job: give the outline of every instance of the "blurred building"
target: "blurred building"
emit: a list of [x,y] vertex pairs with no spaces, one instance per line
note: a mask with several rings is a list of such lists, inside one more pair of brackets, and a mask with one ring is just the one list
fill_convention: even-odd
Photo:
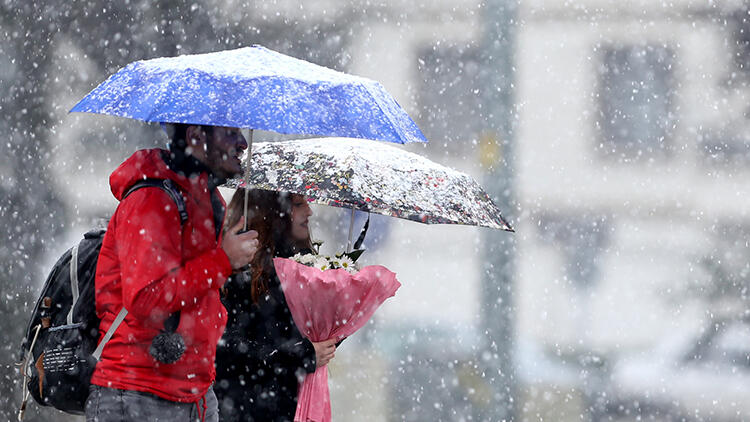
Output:
[[[523,1],[517,49],[517,104],[519,112],[517,131],[517,190],[523,214],[518,224],[517,331],[521,344],[540,346],[545,356],[573,367],[573,382],[593,383],[600,407],[610,401],[604,388],[616,390],[621,386],[609,376],[631,355],[646,356],[670,338],[692,333],[697,341],[704,330],[722,317],[742,315],[747,285],[747,232],[750,201],[745,193],[750,136],[748,121],[747,6],[739,2],[590,1],[572,2]],[[691,408],[690,397],[671,396],[665,400],[686,413],[706,415],[706,409]],[[720,382],[698,388],[702,395],[715,397],[714,408],[726,406]],[[747,368],[740,362],[727,362],[725,382]],[[520,354],[524,368],[534,368],[534,362]],[[659,379],[661,372],[641,375]],[[637,399],[648,403],[647,393]],[[667,367],[681,362],[663,362]]]
[[668,7],[651,2],[579,2],[578,7],[553,7],[547,2],[526,2],[518,44],[518,188],[526,218],[519,222],[522,244],[519,289],[522,316],[518,330],[556,344],[569,344],[564,338],[582,340],[592,348],[607,350],[646,344],[697,316],[688,308],[663,306],[663,300],[688,282],[698,278],[697,258],[713,249],[720,226],[738,223],[749,213],[750,201],[742,195],[748,154],[746,68],[741,61],[742,29],[732,18],[739,9],[713,7],[690,1],[674,2]]

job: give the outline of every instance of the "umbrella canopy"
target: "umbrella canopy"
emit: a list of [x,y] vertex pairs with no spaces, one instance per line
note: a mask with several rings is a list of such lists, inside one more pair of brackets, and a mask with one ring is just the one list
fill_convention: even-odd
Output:
[[210,53],[139,61],[129,64],[102,83],[72,108],[70,112],[88,112],[126,117],[151,122],[200,124],[265,130],[288,134],[304,134],[326,136],[339,136],[380,140],[398,143],[428,142],[414,122],[380,83],[366,78],[350,75],[275,52],[259,46]]
[[[487,194],[471,176],[435,163],[421,156],[387,144],[339,138],[326,138],[276,142],[256,143],[252,152],[248,181],[253,188],[277,191],[285,191],[306,195],[313,203],[356,209],[431,224],[466,224],[513,231]],[[234,187],[244,187],[244,181],[234,180],[228,184]]]

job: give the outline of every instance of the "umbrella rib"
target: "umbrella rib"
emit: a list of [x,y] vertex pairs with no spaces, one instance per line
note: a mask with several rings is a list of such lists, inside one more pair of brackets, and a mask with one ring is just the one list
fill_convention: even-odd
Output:
[[366,93],[367,93],[383,115],[387,117],[387,118],[391,123],[397,139],[399,143],[403,144],[407,143],[405,134],[400,129],[399,125],[394,124],[391,114],[385,112],[382,106],[376,97],[371,91],[369,85],[362,85]]

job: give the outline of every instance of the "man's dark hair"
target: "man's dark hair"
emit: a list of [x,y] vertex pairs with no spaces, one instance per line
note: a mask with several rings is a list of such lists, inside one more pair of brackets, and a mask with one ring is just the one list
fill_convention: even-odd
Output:
[[188,126],[198,126],[210,136],[213,132],[213,126],[203,125],[195,125],[179,123],[175,123],[173,126],[174,131],[173,131],[169,147],[171,151],[184,151],[187,145],[186,134]]
[[206,134],[208,140],[213,136],[213,126],[201,125],[179,124],[173,124],[171,140],[168,146],[168,151],[165,156],[165,161],[169,167],[173,171],[187,175],[195,174],[205,170],[205,166],[191,155],[187,155],[186,148],[188,144],[187,139],[187,128],[190,126],[199,126]]

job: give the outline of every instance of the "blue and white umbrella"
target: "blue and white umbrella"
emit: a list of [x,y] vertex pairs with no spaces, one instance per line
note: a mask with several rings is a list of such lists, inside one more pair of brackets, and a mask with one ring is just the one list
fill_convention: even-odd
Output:
[[254,46],[218,52],[138,61],[128,65],[107,79],[72,108],[70,112],[88,112],[126,117],[151,122],[199,124],[266,130],[280,133],[361,138],[401,143],[427,141],[418,127],[380,83],[366,78],[350,75],[275,52],[260,46]]

